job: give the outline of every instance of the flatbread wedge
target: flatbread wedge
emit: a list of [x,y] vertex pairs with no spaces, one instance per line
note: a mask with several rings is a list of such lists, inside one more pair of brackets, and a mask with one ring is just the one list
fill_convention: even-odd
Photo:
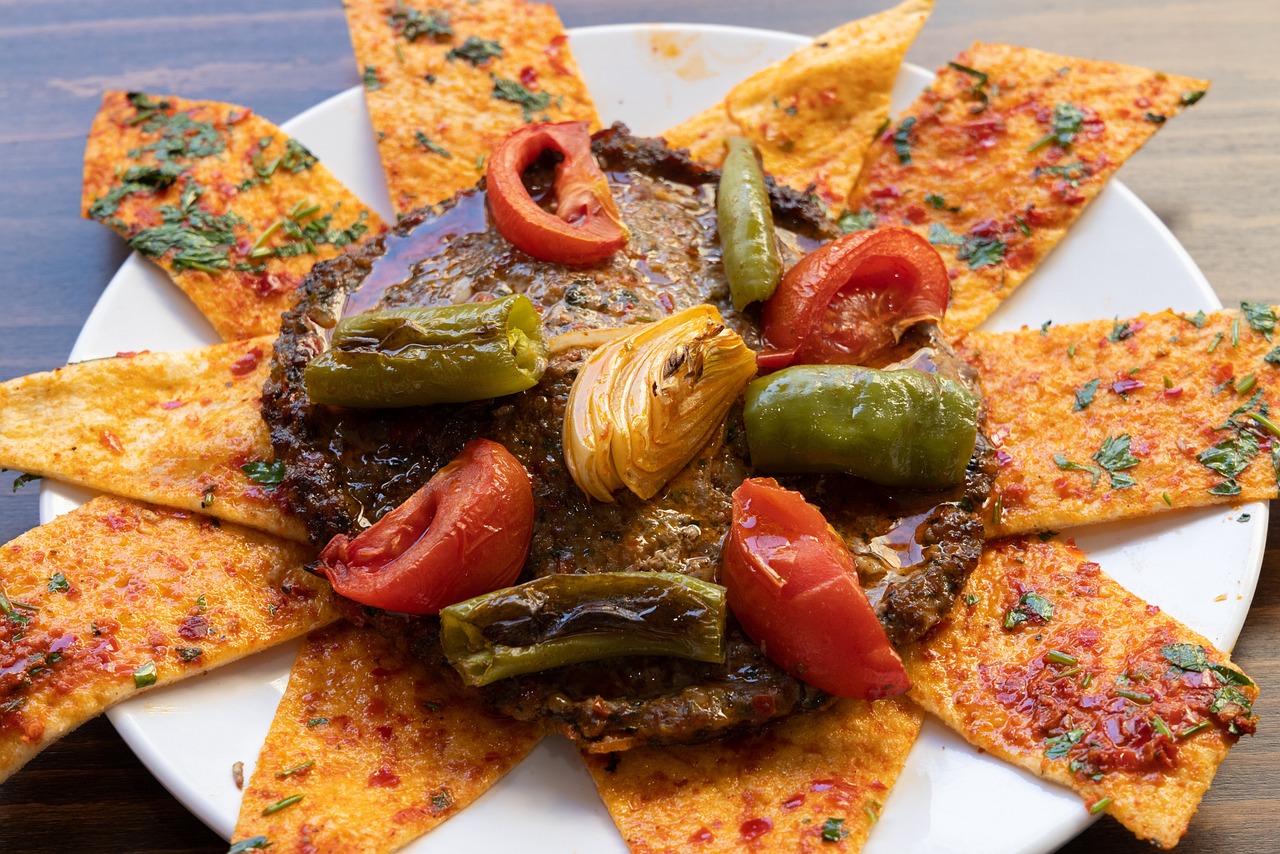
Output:
[[823,202],[839,211],[861,170],[866,150],[889,117],[891,92],[904,56],[933,9],[933,0],[907,0],[889,10],[842,25],[821,35],[810,44],[736,85],[721,103],[664,132],[669,146],[688,148],[694,158],[718,167],[723,162],[725,137],[735,135],[749,137],[760,149],[765,169],[780,182],[803,192],[811,189]]
[[468,805],[519,762],[542,739],[541,729],[496,715],[443,664],[423,663],[370,628],[343,623],[310,635],[302,645],[264,746],[245,792],[233,842],[260,839],[274,850],[325,852],[389,852],[400,848]]
[[474,185],[483,174],[485,161],[494,144],[524,124],[535,121],[588,121],[593,129],[599,124],[595,107],[579,73],[559,17],[551,6],[515,0],[350,0],[343,4],[393,205],[397,214],[438,202]]
[[297,517],[287,514],[276,490],[282,471],[272,462],[271,444],[259,410],[262,385],[270,368],[271,338],[264,337],[181,352],[124,354],[22,377],[0,384],[0,466],[162,505],[199,512],[305,543],[305,528]]
[[225,103],[115,91],[107,92],[90,131],[85,155],[82,214],[115,229],[136,249],[163,267],[226,341],[277,332],[281,312],[294,304],[298,285],[316,262],[338,255],[347,246],[383,229],[380,219],[332,176],[305,147],[247,108]]
[[1038,775],[1067,786],[1082,797],[1091,813],[1107,812],[1141,838],[1171,849],[1183,835],[1217,768],[1241,734],[1252,732],[1257,720],[1250,710],[1258,689],[1207,640],[1124,590],[1073,545],[1031,537],[991,543],[941,628],[902,653],[913,686],[909,696],[975,746]]
[[688,851],[733,852],[744,850],[811,851],[859,851],[883,807],[922,725],[922,715],[914,704],[900,698],[873,702],[842,700],[827,710],[792,716],[760,732],[704,744],[660,748],[648,747],[610,754],[582,754],[601,795],[630,850],[639,854]]
[[985,520],[990,536],[1056,529],[1210,504],[1275,498],[1280,467],[1280,429],[1269,414],[1280,398],[1280,341],[1275,341],[1276,307],[1249,303],[1242,310],[1180,315],[1170,311],[1120,321],[1097,321],[1002,333],[970,332],[960,344],[960,354],[977,369],[989,410],[987,426],[1002,464]]
[[302,569],[313,553],[306,547],[184,511],[165,509],[105,495],[0,547],[0,780],[5,779],[46,746],[118,702],[149,688],[181,680],[298,636],[338,618],[329,586]]
[[1018,287],[1051,250],[1116,169],[1174,115],[1203,96],[1210,83],[1113,63],[1092,61],[999,44],[976,43],[939,71],[936,80],[874,143],[840,223],[848,230],[887,225],[907,225],[927,237],[940,250],[952,273],[952,296],[943,326],[954,332],[975,327]]

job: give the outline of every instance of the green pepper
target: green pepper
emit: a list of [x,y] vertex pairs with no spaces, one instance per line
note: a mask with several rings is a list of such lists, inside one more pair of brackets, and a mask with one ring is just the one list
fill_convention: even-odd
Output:
[[516,393],[535,386],[546,368],[547,348],[539,316],[531,301],[523,295],[510,295],[497,300],[429,308],[414,308],[372,312],[342,319],[334,330],[330,348],[312,360],[305,369],[304,378],[309,397],[315,403],[362,408],[400,407],[479,400]]
[[744,414],[752,464],[764,473],[846,472],[883,485],[927,489],[944,488],[962,482],[976,442],[979,399],[956,380],[914,370],[885,371],[846,365],[797,365],[753,381],[747,388]]
[[781,277],[781,261],[777,247],[769,196],[755,146],[743,137],[730,136],[726,142],[728,152],[722,168],[717,194],[717,219],[724,269],[735,309],[740,311],[753,302],[767,300],[774,292]]
[[515,587],[501,589],[440,610],[442,651],[467,685],[480,686],[508,677],[581,662],[630,655],[663,655],[713,662],[725,661],[725,587],[676,573],[638,572],[547,575]]

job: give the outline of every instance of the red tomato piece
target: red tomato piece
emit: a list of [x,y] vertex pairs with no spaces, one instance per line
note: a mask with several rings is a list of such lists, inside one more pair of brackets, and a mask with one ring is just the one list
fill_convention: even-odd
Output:
[[442,608],[514,583],[528,555],[534,520],[534,504],[529,476],[520,462],[498,443],[478,438],[468,443],[454,460],[439,470],[425,486],[354,539],[338,534],[323,549],[317,571],[326,576],[340,595],[369,606],[411,614],[436,614]]
[[[574,266],[590,265],[606,259],[625,245],[630,234],[622,221],[605,177],[591,152],[587,122],[535,123],[517,130],[497,145],[487,162],[486,183],[489,204],[497,231],[518,249],[540,260]],[[564,159],[557,165],[553,187],[556,200],[556,215],[544,210],[530,195],[522,180],[522,173],[547,149],[560,153]]]
[[763,305],[763,333],[768,349],[759,356],[758,363],[764,369],[778,369],[793,364],[863,364],[877,352],[893,345],[914,323],[941,320],[950,298],[950,281],[943,258],[927,240],[907,228],[887,227],[844,235],[803,258],[783,278],[773,296]]
[[801,494],[783,488],[772,478],[748,478],[733,494],[731,529],[722,556],[722,578],[731,610],[750,638],[762,647],[767,656],[790,674],[836,696],[871,700],[899,695],[910,687],[905,670],[857,579],[856,568],[844,544],[817,508],[807,503]]

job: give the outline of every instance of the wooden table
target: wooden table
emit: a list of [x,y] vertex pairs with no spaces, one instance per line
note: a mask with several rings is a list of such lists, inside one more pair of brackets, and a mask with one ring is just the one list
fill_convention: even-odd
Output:
[[[167,0],[83,0],[77,4],[0,2],[0,232],[7,236],[0,251],[0,380],[62,365],[83,322],[126,253],[125,244],[103,227],[77,218],[84,135],[104,88],[142,89],[244,103],[278,123],[358,81],[338,0],[233,0],[182,7]],[[1215,80],[1211,96],[1164,131],[1123,170],[1122,178],[1172,229],[1229,306],[1243,299],[1279,301],[1280,209],[1275,196],[1280,134],[1280,54],[1275,50],[1280,8],[1273,0],[1240,0],[1227,15],[1208,4],[1151,0],[1027,3],[1014,0],[943,2],[907,58],[935,68],[975,39],[1012,42],[1075,55],[1118,60]],[[17,852],[112,851],[217,852],[228,847],[156,784],[104,720],[97,720],[50,749],[0,789],[0,826],[5,850]],[[1280,689],[1280,518],[1273,517],[1262,578],[1235,657],[1261,684],[1262,731],[1233,750],[1183,844],[1183,850],[1214,854],[1266,848],[1280,810],[1280,729],[1275,698]],[[567,26],[643,20],[728,23],[816,34],[848,18],[876,11],[882,0],[741,0],[732,4],[683,0],[562,0],[558,7]],[[1100,822],[1062,851],[1098,854],[1149,850],[1112,821]],[[36,489],[0,498],[0,543],[37,524]]]

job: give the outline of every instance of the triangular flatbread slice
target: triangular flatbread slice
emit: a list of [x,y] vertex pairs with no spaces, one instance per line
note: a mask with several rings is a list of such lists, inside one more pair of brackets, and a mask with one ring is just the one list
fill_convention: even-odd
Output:
[[1280,341],[1273,340],[1278,308],[1261,304],[1246,304],[1245,310],[1180,315],[1170,311],[1119,321],[1096,321],[1012,332],[971,332],[960,342],[959,353],[977,369],[988,409],[987,427],[1001,465],[985,518],[989,536],[1066,528],[1190,507],[1277,497],[1280,466],[1280,425],[1270,413],[1280,402]]
[[294,638],[338,618],[329,584],[302,569],[313,553],[306,547],[192,513],[161,508],[104,495],[0,547],[0,781],[8,777],[43,748],[116,703],[149,688],[178,681]]
[[516,129],[534,121],[588,121],[594,129],[599,123],[594,104],[580,75],[558,15],[551,6],[515,0],[349,0],[344,5],[355,54],[394,209],[399,214],[441,201],[474,185],[484,173],[485,161],[494,144]]
[[1204,95],[1209,82],[1113,63],[1087,60],[1005,45],[977,43],[939,71],[936,80],[873,145],[841,222],[848,230],[890,225],[911,227],[930,239],[942,254],[952,274],[952,299],[944,320],[944,327],[956,332],[975,327],[1025,280],[1124,161],[1172,117]]
[[271,338],[264,337],[181,352],[126,354],[72,365],[0,383],[0,466],[167,506],[199,512],[305,543],[304,524],[285,510],[279,486],[283,466],[273,462],[269,436],[260,414],[261,388],[270,368]]
[[859,850],[877,819],[918,735],[923,718],[919,710],[904,698],[873,702],[841,700],[829,709],[795,715],[756,733],[698,745],[638,748],[614,754],[582,754],[605,803],[631,851],[685,851],[734,852],[754,849],[784,851]]
[[424,663],[370,628],[343,624],[309,635],[296,658],[289,681],[244,796],[232,842],[260,839],[274,850],[332,852],[391,852],[465,808],[513,767],[542,739],[542,729],[495,714],[443,664]]
[[298,285],[316,262],[336,256],[351,244],[383,229],[380,218],[344,187],[304,146],[247,108],[225,103],[115,91],[106,92],[90,132],[85,154],[82,214],[115,229],[137,250],[163,267],[226,341],[278,332],[281,312],[295,304]]
[[1182,837],[1217,768],[1241,734],[1252,731],[1257,719],[1250,713],[1257,687],[1207,640],[1123,589],[1073,545],[1031,537],[991,543],[947,618],[935,632],[901,655],[913,685],[909,696],[975,746],[999,758],[1071,788],[1085,800],[1081,808],[1110,814],[1141,838],[1170,849]]
[[817,37],[811,44],[734,86],[723,102],[665,132],[664,136],[670,146],[688,148],[694,158],[718,167],[724,160],[724,139],[731,135],[746,136],[759,146],[766,171],[782,183],[801,191],[812,190],[824,203],[840,209],[861,170],[866,149],[889,116],[891,94],[903,57],[931,12],[933,0],[907,0],[892,9],[845,24]]

